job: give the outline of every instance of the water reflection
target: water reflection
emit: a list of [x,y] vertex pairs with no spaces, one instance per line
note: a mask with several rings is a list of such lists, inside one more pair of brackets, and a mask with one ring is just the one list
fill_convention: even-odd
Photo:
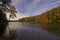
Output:
[[[9,28],[12,29],[18,30],[17,31],[17,36],[18,34],[17,40],[60,40],[60,38],[53,34],[51,34],[48,32],[47,32],[40,28],[36,28],[36,27],[41,26],[42,26],[42,25],[30,23],[27,23],[23,22],[24,23],[18,22],[10,22],[9,24]],[[7,31],[7,33],[8,33],[8,32]]]

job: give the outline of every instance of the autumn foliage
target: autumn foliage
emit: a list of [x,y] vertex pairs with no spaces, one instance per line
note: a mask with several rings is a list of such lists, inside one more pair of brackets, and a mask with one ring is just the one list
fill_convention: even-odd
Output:
[[[50,20],[50,17],[51,19],[55,19],[55,18],[51,18],[51,16],[54,17],[58,18],[56,20],[57,22],[60,22],[60,7],[54,8],[46,12],[39,15],[36,15],[36,16],[26,17],[26,18],[19,19],[18,21],[21,21],[21,22],[33,22],[34,23],[48,24],[48,22],[52,22],[52,20]],[[52,15],[50,16],[50,15]]]

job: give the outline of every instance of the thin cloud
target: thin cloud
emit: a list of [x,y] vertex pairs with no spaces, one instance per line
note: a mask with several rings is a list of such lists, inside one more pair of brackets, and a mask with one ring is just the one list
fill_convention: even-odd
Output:
[[27,11],[31,10],[32,6],[36,3],[40,1],[41,0],[34,0],[30,6],[29,4],[29,8],[28,6]]
[[[60,3],[60,1],[58,1],[53,3],[47,4],[43,4],[45,5],[40,6],[35,9],[36,11],[33,12],[33,14],[39,13],[37,15],[40,13],[42,13],[52,8],[57,7],[57,5],[56,4]],[[25,13],[29,13],[31,12],[27,12]]]
[[[60,3],[60,1],[55,1],[52,3],[50,1],[49,3],[45,3],[45,4],[42,3],[41,5],[39,4],[41,2],[41,0],[33,0],[31,2],[29,2],[26,0],[27,1],[26,4],[24,4],[25,5],[24,8],[22,7],[24,9],[19,11],[19,13],[20,11],[24,11],[25,14],[22,13],[19,14],[20,15],[20,17],[26,17],[26,16],[30,16],[38,13],[38,14],[44,11],[49,9],[49,8],[51,8],[52,5],[54,7],[53,5],[56,5]],[[22,5],[20,5],[20,4],[23,4],[25,2],[25,0],[14,0],[13,2],[16,3],[16,5],[18,10],[18,6],[22,6]],[[21,1],[22,3],[20,3]],[[44,1],[45,2],[45,0]],[[19,8],[20,9],[20,7]],[[51,0],[52,1],[52,0]],[[23,1],[23,2],[22,1]],[[48,2],[48,1],[47,1]],[[19,4],[19,5],[18,5]]]
[[33,3],[33,4],[40,1],[41,0],[34,0]]
[[[37,15],[47,11],[48,10],[52,10],[50,9],[60,6],[58,5],[54,5],[52,6],[46,7],[37,11],[34,12],[36,16],[36,12],[37,14]],[[56,3],[57,3],[57,2],[56,1]],[[51,4],[52,4],[52,3],[51,2]],[[54,3],[53,2],[53,4],[54,4]]]
[[56,4],[60,3],[60,1],[58,1],[53,3],[47,4],[45,4],[41,6],[36,8],[37,9],[34,9],[38,11],[39,9],[47,7],[52,6]]

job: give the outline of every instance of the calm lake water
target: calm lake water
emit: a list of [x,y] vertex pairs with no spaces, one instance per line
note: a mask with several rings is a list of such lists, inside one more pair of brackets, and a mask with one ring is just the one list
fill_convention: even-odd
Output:
[[31,23],[21,22],[9,22],[9,26],[11,29],[15,29],[26,28],[33,28],[38,27],[43,25]]
[[[39,24],[28,23],[22,22],[9,22],[9,25],[7,26],[11,29],[13,29],[17,30],[17,36],[18,34],[17,40],[60,40],[60,37],[58,37],[52,33],[46,31],[41,28],[37,28],[37,27],[41,27],[43,25]],[[8,32],[8,28],[7,29],[6,35],[7,33],[8,35],[9,30]]]

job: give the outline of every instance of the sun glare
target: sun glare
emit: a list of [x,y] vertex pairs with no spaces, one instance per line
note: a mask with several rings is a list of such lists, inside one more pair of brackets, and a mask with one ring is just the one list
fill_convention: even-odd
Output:
[[6,13],[7,16],[6,16],[8,20],[13,20],[17,20],[21,18],[19,14],[20,13],[16,13],[17,18],[16,16],[14,19],[13,18],[9,19],[9,17],[10,13]]

